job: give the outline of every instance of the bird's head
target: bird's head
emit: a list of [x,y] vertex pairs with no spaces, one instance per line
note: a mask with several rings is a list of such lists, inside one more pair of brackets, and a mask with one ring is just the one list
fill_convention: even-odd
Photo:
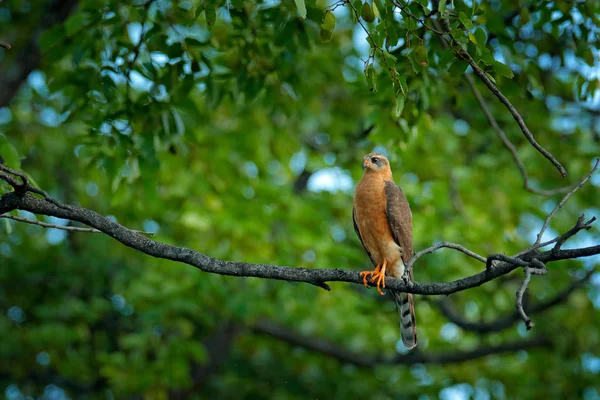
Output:
[[390,171],[390,167],[389,162],[387,158],[381,154],[375,153],[370,153],[363,157],[363,169],[367,172],[386,173]]

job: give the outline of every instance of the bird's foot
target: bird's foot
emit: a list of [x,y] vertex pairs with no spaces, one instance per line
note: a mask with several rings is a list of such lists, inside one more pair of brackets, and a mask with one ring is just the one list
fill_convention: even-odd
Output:
[[364,285],[368,287],[367,278],[368,276],[372,276],[369,281],[372,283],[376,283],[377,290],[380,295],[382,295],[385,293],[380,289],[385,287],[385,281],[386,261],[385,263],[377,265],[376,269],[372,271],[364,271],[360,272],[360,276],[362,276]]
[[372,275],[376,275],[378,273],[379,267],[379,265],[375,270],[371,271],[362,271],[360,272],[360,276],[363,277],[363,282],[365,287],[368,287],[369,285],[368,281],[368,277]]

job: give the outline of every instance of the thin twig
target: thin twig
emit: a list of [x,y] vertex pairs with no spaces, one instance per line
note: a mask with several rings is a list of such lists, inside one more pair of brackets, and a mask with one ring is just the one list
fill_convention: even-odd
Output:
[[[459,58],[467,62],[472,68],[474,72],[484,83],[497,98],[504,104],[518,124],[522,132],[531,145],[546,158],[556,167],[564,178],[568,175],[566,171],[556,158],[541,146],[535,139],[533,135],[528,128],[520,114],[512,104],[488,77],[483,69],[480,68],[474,60],[452,34],[450,30],[446,28],[446,32],[442,32],[430,27],[422,20],[416,16],[405,7],[400,1],[390,0],[392,4],[401,9],[401,11],[418,22],[425,28],[433,32],[441,38]],[[449,35],[449,40],[443,35]]]
[[62,208],[68,209],[68,206],[61,203],[52,198],[49,194],[42,190],[31,185],[27,176],[27,175],[19,171],[13,169],[2,164],[0,164],[0,172],[3,171],[16,176],[22,180],[22,183],[20,184],[13,178],[4,173],[0,173],[0,177],[12,186],[16,191],[21,193],[30,192],[40,195],[46,200],[56,206]]
[[461,245],[448,242],[440,242],[440,243],[420,251],[413,255],[406,265],[402,278],[407,284],[410,282],[409,276],[413,266],[417,259],[427,254],[429,254],[441,248],[449,248],[460,251],[477,260],[483,263],[486,263],[486,258],[479,255]]
[[594,166],[590,172],[583,178],[581,182],[565,195],[556,207],[547,216],[534,244],[534,246],[538,245],[541,241],[542,237],[548,226],[551,219],[554,215],[576,191],[578,191],[591,177],[598,167],[600,162],[600,157],[597,158]]
[[522,176],[524,187],[528,191],[537,194],[548,196],[554,195],[560,193],[564,193],[570,190],[573,186],[567,186],[549,190],[535,188],[530,185],[528,174],[524,165],[518,155],[517,149],[510,141],[504,131],[499,125],[476,86],[474,80],[470,74],[465,74],[465,77],[481,108],[493,129],[495,130],[505,146],[510,152]]
[[[476,332],[482,334],[493,332],[498,332],[508,328],[521,319],[520,315],[516,310],[506,316],[498,318],[492,321],[471,321],[463,317],[455,310],[449,297],[445,297],[436,302],[442,314],[453,323],[466,330]],[[575,280],[569,284],[567,288],[553,296],[553,297],[546,301],[527,306],[528,311],[528,315],[541,313],[567,301],[573,293],[587,282],[596,271],[592,269],[585,274],[583,278]]]
[[[26,223],[40,226],[46,228],[51,228],[75,232],[103,233],[102,231],[92,228],[88,228],[69,226],[65,226],[43,222],[26,218],[4,214],[1,214],[0,218],[4,218]],[[152,236],[156,233],[152,232],[135,230],[130,230],[134,233]]]
[[[584,215],[582,214],[573,228],[564,234],[556,237],[554,239],[534,245],[527,249],[513,256],[514,257],[518,258],[535,250],[557,242],[562,240],[561,246],[571,237],[583,229],[588,230],[591,228],[591,224],[596,220],[596,217],[593,217],[582,225],[579,224],[579,219],[583,219]],[[555,245],[553,250],[557,249]]]
[[[372,46],[380,52],[391,79],[394,83],[397,79],[396,77],[397,73],[389,64],[386,55],[386,51],[379,46],[378,46],[370,32],[361,20],[360,14],[356,8],[351,1],[347,1],[347,3],[353,11],[356,18],[359,24],[363,29],[368,36],[371,41]],[[400,83],[398,88],[403,91],[402,85]]]
[[596,220],[595,216],[586,222],[584,222],[585,216],[583,213],[579,218],[575,226],[568,231],[564,234],[559,237],[555,245],[552,250],[555,251],[560,250],[563,244],[569,239],[580,231],[583,230],[588,230],[591,228],[591,224]]
[[535,325],[530,319],[525,312],[523,306],[523,297],[531,278],[531,272],[529,268],[525,266],[524,271],[525,277],[523,282],[518,290],[516,294],[517,298],[516,303],[516,307],[517,311],[525,323],[526,325],[526,329],[529,330]]
[[128,99],[128,108],[131,88],[131,74],[138,58],[140,54],[142,45],[143,45],[145,38],[147,32],[144,27],[146,23],[148,16],[148,12],[150,7],[155,0],[149,0],[142,6],[144,7],[143,12],[144,14],[142,18],[141,25],[141,31],[139,41],[135,46],[133,50],[133,57],[128,63],[127,69],[125,74],[126,78],[126,91]]
[[499,261],[511,263],[511,264],[524,267],[530,266],[531,262],[525,260],[519,259],[521,258],[507,256],[503,254],[491,254],[487,257],[486,264],[486,269],[490,269],[493,265],[493,261]]

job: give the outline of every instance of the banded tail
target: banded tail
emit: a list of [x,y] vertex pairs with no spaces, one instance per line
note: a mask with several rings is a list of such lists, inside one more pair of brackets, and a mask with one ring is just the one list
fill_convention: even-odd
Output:
[[390,290],[390,292],[394,298],[398,310],[400,315],[400,326],[402,342],[407,349],[414,349],[417,345],[416,323],[415,314],[415,310],[413,296],[411,293],[399,292]]

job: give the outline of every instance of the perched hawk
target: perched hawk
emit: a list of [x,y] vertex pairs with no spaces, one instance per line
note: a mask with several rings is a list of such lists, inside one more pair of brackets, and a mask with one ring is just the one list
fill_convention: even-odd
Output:
[[[367,276],[371,276],[370,282],[376,282],[378,293],[383,294],[380,288],[385,287],[385,275],[401,278],[404,272],[404,267],[413,254],[412,225],[412,214],[407,200],[403,192],[393,181],[391,169],[387,158],[380,154],[372,153],[365,156],[363,160],[364,175],[357,185],[354,197],[353,208],[354,228],[371,261],[376,268],[372,271],[365,271],[361,273],[367,286]],[[389,290],[395,300],[401,319],[401,335],[403,343],[409,350],[417,346],[417,341],[413,294]]]

